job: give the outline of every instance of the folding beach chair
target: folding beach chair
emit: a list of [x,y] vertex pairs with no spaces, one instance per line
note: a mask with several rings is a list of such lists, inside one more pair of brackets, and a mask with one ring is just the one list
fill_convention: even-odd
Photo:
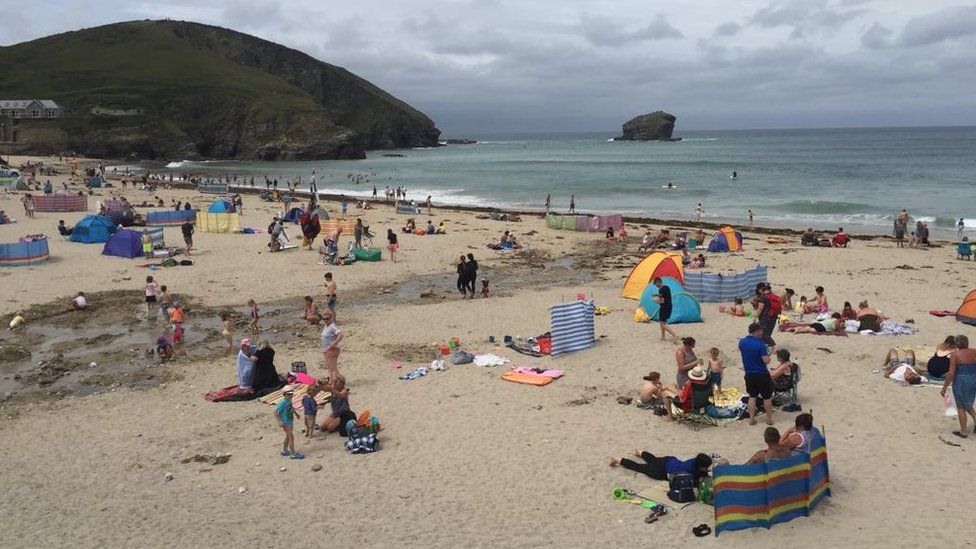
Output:
[[706,410],[710,403],[711,389],[712,385],[709,383],[692,383],[692,403],[691,410],[685,411],[676,398],[670,401],[672,416],[675,420],[697,431],[704,426],[718,426],[718,421],[707,414]]

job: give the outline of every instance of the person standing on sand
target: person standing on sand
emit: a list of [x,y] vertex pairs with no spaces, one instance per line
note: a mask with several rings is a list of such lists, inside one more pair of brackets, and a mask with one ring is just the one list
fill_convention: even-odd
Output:
[[337,363],[341,351],[340,344],[343,338],[343,331],[336,325],[334,313],[326,309],[322,316],[322,323],[325,325],[320,334],[320,340],[324,359],[324,363],[331,383],[338,377],[338,370]]
[[571,195],[570,203],[569,208],[569,213],[575,213],[576,209],[575,202],[575,195]]
[[432,199],[431,195],[427,195],[426,202],[427,212],[429,216],[432,215]]
[[545,209],[546,213],[549,213],[551,205],[551,194],[547,194],[545,201]]
[[465,265],[466,279],[470,299],[474,299],[476,292],[476,288],[478,264],[472,253],[467,253],[467,261]]
[[325,282],[325,289],[327,308],[333,315],[334,319],[336,315],[337,295],[336,293],[337,285],[333,278],[333,275],[330,271],[324,274]]
[[667,324],[667,320],[670,318],[672,309],[672,298],[670,288],[664,284],[661,278],[657,277],[653,281],[654,286],[658,289],[658,294],[654,297],[654,301],[660,305],[658,315],[658,322],[661,334],[661,341],[664,341],[666,333],[671,335],[676,345],[680,341],[675,332]]
[[769,351],[762,339],[763,329],[759,323],[753,323],[748,328],[749,334],[739,340],[739,349],[745,373],[745,381],[746,391],[749,397],[748,402],[749,424],[755,426],[756,402],[757,398],[762,398],[765,412],[767,416],[766,422],[771,426],[774,422],[772,416],[772,379],[767,366],[770,361]]
[[466,297],[468,284],[467,283],[466,257],[462,254],[459,259],[459,263],[457,265],[457,290],[462,294],[462,299]]
[[688,381],[688,372],[695,367],[703,364],[703,361],[696,356],[693,350],[696,343],[695,339],[691,337],[685,337],[681,339],[682,345],[675,353],[677,368],[676,380],[678,388],[683,388]]
[[374,185],[373,187],[372,196],[374,200],[374,202],[377,197],[377,187]]
[[186,247],[185,254],[190,257],[193,246],[193,242],[194,226],[193,222],[188,220],[181,225],[181,230]]
[[965,229],[965,225],[964,218],[960,218],[957,225],[957,237],[961,239],[963,235]]
[[752,226],[754,221],[754,217],[753,213],[751,209],[748,210],[748,215],[749,225]]
[[[974,401],[976,401],[976,351],[970,349],[968,337],[964,335],[955,336],[956,351],[950,355],[949,369],[945,377],[945,381],[941,390],[941,395],[945,397],[950,385],[958,413],[959,430],[952,433],[961,438],[967,438],[967,413],[976,423],[976,410],[974,410]],[[976,427],[972,432],[976,435]]]
[[392,229],[388,229],[387,240],[388,238],[388,248],[390,252],[391,260],[393,263],[397,263],[396,257],[396,253],[398,249],[398,241],[396,233]]
[[156,308],[158,288],[153,276],[147,276],[145,287],[145,300],[147,313],[147,317],[152,315],[154,308]]
[[702,203],[700,201],[697,205],[696,210],[696,218],[694,222],[699,223],[701,219],[701,216],[704,212]]
[[291,386],[286,386],[283,390],[281,399],[277,404],[275,410],[275,417],[278,424],[283,430],[285,434],[281,454],[282,456],[300,460],[305,456],[300,452],[296,451],[293,430],[294,420],[299,414],[293,409],[293,401],[294,391]]

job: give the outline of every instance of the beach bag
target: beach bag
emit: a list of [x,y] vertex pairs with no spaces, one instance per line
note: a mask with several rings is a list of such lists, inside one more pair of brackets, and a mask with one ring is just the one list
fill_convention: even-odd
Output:
[[696,498],[694,490],[695,486],[693,474],[687,473],[678,473],[670,476],[669,481],[669,489],[667,495],[673,501],[679,503],[686,503],[695,501]]
[[768,293],[766,296],[769,304],[769,309],[766,313],[766,316],[773,318],[777,318],[782,312],[782,305],[780,299],[778,295],[772,293]]
[[348,453],[353,454],[373,453],[373,452],[377,451],[379,442],[377,437],[374,433],[359,437],[350,437],[345,444],[345,448]]
[[713,505],[714,501],[713,482],[711,478],[703,478],[699,483],[697,499],[698,502],[708,505]]
[[451,354],[451,363],[455,365],[470,363],[474,361],[474,355],[466,352],[460,349],[455,349]]
[[545,355],[551,355],[552,341],[551,337],[541,337],[536,340],[539,346],[539,352]]

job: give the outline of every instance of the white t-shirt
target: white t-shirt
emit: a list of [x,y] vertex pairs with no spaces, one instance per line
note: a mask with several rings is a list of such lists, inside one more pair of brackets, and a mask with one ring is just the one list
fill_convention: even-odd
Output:
[[[331,323],[322,330],[320,337],[323,350],[333,344],[341,331],[335,323]],[[337,344],[335,348],[339,348]]]
[[[906,372],[910,369],[917,374],[917,370],[911,366],[907,364],[900,364],[889,376],[890,379],[902,382],[905,382],[905,376]],[[921,382],[924,383],[928,381],[923,375],[921,378]]]
[[74,303],[77,308],[83,308],[87,307],[87,300],[85,296],[76,296],[74,299]]

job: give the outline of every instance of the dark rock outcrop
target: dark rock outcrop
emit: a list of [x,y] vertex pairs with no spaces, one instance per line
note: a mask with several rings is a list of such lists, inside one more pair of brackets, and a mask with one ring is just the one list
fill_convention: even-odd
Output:
[[676,117],[663,111],[657,111],[652,113],[637,116],[623,125],[623,135],[614,139],[620,141],[677,141],[681,138],[672,138]]
[[366,150],[438,145],[439,131],[427,116],[367,81],[342,68],[315,59],[299,51],[235,31],[201,24],[168,20],[126,22],[65,33],[7,47],[0,47],[0,98],[38,97],[55,99],[67,112],[61,123],[65,137],[59,144],[41,139],[30,142],[30,152],[47,153],[72,149],[82,154],[101,157],[283,159],[364,158]]

